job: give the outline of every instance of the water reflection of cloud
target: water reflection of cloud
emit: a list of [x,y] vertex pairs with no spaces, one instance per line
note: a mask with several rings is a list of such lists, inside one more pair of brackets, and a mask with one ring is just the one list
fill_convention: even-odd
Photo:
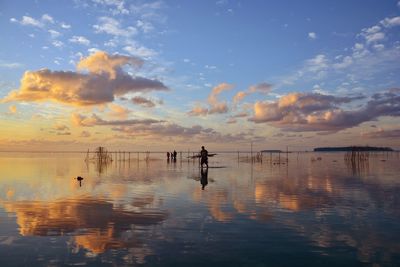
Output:
[[[20,234],[24,236],[58,236],[69,235],[74,236],[74,241],[77,246],[84,248],[94,253],[101,253],[109,249],[116,248],[128,248],[142,245],[138,237],[133,231],[133,226],[141,226],[142,231],[147,227],[154,226],[164,221],[168,217],[165,211],[144,208],[139,211],[127,211],[121,208],[115,206],[111,203],[105,200],[90,198],[83,198],[81,199],[68,199],[51,202],[3,202],[2,204],[5,210],[16,214],[16,218]],[[147,198],[147,203],[152,202],[151,198]],[[141,208],[147,205],[140,204]]]

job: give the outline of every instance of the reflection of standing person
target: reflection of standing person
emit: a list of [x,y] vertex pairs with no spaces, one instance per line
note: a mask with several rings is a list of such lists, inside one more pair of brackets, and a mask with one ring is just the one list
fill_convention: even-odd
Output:
[[177,153],[174,149],[173,156],[173,160],[176,161],[177,155]]
[[203,147],[205,146],[202,146],[202,150],[200,152],[201,164],[201,166],[202,168],[204,163],[208,169],[208,151]]
[[208,183],[208,168],[203,169],[202,167],[201,170],[201,181],[200,181],[202,186],[202,190],[204,190],[205,187]]

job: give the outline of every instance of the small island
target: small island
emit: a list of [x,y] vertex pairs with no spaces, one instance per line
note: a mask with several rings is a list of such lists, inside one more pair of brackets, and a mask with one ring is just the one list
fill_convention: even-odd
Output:
[[320,147],[314,148],[314,152],[338,152],[357,151],[394,151],[392,148],[388,147],[381,147],[361,146],[347,146],[345,147]]

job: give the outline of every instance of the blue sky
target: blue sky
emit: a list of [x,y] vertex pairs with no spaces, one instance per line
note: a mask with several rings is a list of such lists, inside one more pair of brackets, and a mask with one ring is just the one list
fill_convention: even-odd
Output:
[[[182,149],[195,144],[208,143],[222,149],[246,147],[251,140],[267,147],[297,146],[300,140],[306,146],[329,144],[369,144],[399,146],[400,78],[400,1],[343,1],[167,1],[77,0],[73,1],[1,1],[0,6],[0,25],[3,35],[0,52],[0,120],[3,128],[9,129],[1,136],[0,147],[6,148],[28,144],[34,149],[45,146],[91,146],[105,142],[114,145],[147,148],[151,144],[162,149],[167,141],[179,143]],[[127,76],[144,78],[146,88],[139,87],[137,79],[131,80],[123,94],[113,87],[112,79],[123,79]],[[99,78],[104,86],[101,92],[87,84],[69,83],[70,75],[91,80]],[[88,59],[84,68],[76,69],[84,58]],[[142,60],[140,64],[132,64],[129,58]],[[114,72],[104,68],[111,63]],[[146,125],[148,118],[157,121]],[[122,75],[112,77],[115,71]],[[46,68],[48,73],[39,72]]]

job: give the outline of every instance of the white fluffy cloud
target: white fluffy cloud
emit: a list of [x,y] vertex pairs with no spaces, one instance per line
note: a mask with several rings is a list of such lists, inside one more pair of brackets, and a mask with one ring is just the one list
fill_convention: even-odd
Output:
[[99,19],[99,23],[93,26],[93,27],[97,33],[104,33],[116,36],[130,37],[136,34],[137,33],[137,29],[133,26],[129,26],[125,28],[123,28],[119,22],[113,18],[109,17],[100,17]]
[[314,32],[309,32],[308,35],[309,39],[314,40],[317,38],[317,34]]
[[83,45],[88,46],[90,45],[90,41],[86,38],[83,36],[74,36],[69,39],[69,40],[71,43],[75,43]]

